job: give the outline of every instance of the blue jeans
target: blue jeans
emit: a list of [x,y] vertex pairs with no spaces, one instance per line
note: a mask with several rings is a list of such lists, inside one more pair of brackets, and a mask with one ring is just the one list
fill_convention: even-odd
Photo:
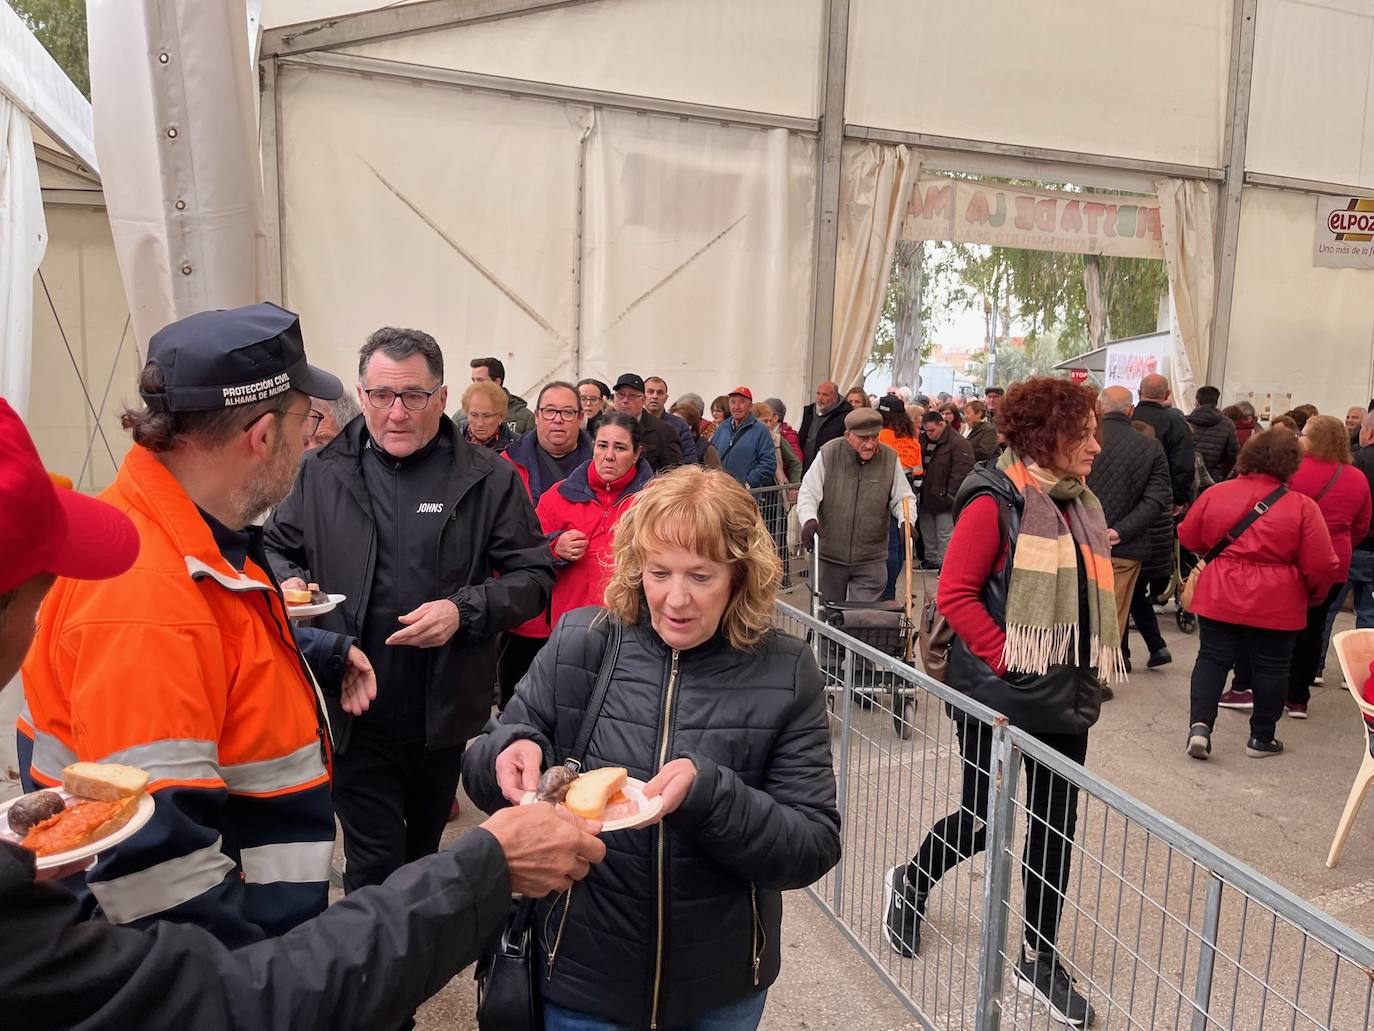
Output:
[[[754,993],[740,1001],[698,1016],[686,1024],[677,1026],[673,1031],[754,1031],[758,1026],[764,1012],[767,990]],[[545,1031],[636,1031],[632,1026],[615,1023],[598,1017],[569,1010],[544,1002]]]
[[1323,666],[1336,616],[1343,607],[1346,598],[1353,590],[1356,628],[1374,628],[1374,552],[1357,549],[1352,552],[1352,561],[1347,581],[1332,604],[1327,616],[1321,651]]

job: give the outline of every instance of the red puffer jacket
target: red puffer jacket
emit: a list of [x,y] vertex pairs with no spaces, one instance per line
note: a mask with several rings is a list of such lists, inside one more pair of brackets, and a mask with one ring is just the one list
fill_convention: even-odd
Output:
[[1349,464],[1327,461],[1305,456],[1299,469],[1290,483],[1291,489],[1315,499],[1325,490],[1324,494],[1317,503],[1325,521],[1340,565],[1336,582],[1343,582],[1349,574],[1352,552],[1352,541],[1362,541],[1369,530],[1371,519],[1371,500],[1368,481],[1359,469]]
[[[580,466],[566,479],[553,486],[541,497],[536,510],[541,525],[553,548],[556,577],[550,609],[550,622],[556,626],[562,615],[572,609],[590,605],[603,605],[605,588],[610,576],[612,535],[616,523],[638,493],[652,478],[654,472],[646,460],[641,459],[636,467],[609,485],[595,472],[591,460]],[[588,535],[588,548],[581,558],[569,564],[558,555],[556,537],[564,532],[576,529]]]
[[[1291,489],[1202,572],[1193,605],[1195,614],[1215,620],[1275,630],[1296,630],[1306,625],[1306,608],[1320,601],[1338,578],[1339,564],[1325,521],[1314,500]],[[1279,480],[1264,474],[1247,474],[1209,488],[1197,500],[1177,530],[1182,546],[1200,555],[1206,553],[1260,500],[1279,487]]]

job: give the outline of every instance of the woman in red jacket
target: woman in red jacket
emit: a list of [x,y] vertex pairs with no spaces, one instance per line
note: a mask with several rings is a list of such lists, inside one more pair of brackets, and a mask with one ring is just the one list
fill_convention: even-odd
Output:
[[1243,653],[1249,656],[1253,671],[1253,701],[1246,755],[1260,758],[1280,753],[1284,747],[1273,735],[1287,692],[1294,640],[1307,620],[1306,610],[1326,598],[1340,568],[1323,515],[1310,497],[1285,487],[1299,467],[1303,453],[1296,437],[1280,427],[1253,435],[1238,455],[1235,478],[1207,489],[1193,505],[1177,531],[1181,546],[1202,555],[1221,542],[1250,511],[1263,512],[1202,570],[1192,606],[1200,622],[1199,652],[1191,679],[1191,711],[1187,753],[1205,760],[1211,753],[1211,736],[1226,675]]
[[612,534],[617,521],[654,474],[647,461],[643,459],[639,421],[623,413],[611,412],[600,417],[593,447],[593,457],[542,495],[536,510],[543,530],[550,539],[557,573],[551,601],[550,622],[556,625],[561,616],[573,608],[604,604],[604,591],[610,576]]
[[1343,422],[1331,416],[1316,415],[1306,421],[1299,440],[1305,453],[1290,489],[1315,499],[1329,531],[1339,565],[1333,587],[1317,604],[1307,609],[1306,625],[1297,633],[1288,681],[1287,712],[1293,718],[1306,718],[1311,685],[1324,664],[1327,643],[1326,624],[1329,610],[1349,574],[1354,542],[1363,541],[1371,523],[1371,500],[1368,479],[1353,466],[1348,434]]
[[[1078,764],[1086,758],[1089,730],[1100,712],[1101,682],[1122,676],[1108,531],[1101,505],[1084,482],[1099,448],[1095,393],[1064,378],[1031,378],[1008,389],[996,415],[1009,447],[998,460],[975,468],[959,488],[954,505],[956,521],[939,581],[936,602],[956,636],[949,655],[949,686],[1004,714],[1010,722]],[[1026,762],[1028,827],[1023,862],[1025,948],[1013,969],[1017,990],[1042,1000],[1060,1022],[1081,1027],[1092,1023],[1095,1011],[1064,968],[1056,944],[1076,833],[1077,793],[1075,786],[1028,756]],[[885,937],[898,956],[918,955],[928,893],[947,870],[984,849],[993,735],[990,726],[951,707],[963,760],[961,807],[935,824],[909,863],[888,869]]]

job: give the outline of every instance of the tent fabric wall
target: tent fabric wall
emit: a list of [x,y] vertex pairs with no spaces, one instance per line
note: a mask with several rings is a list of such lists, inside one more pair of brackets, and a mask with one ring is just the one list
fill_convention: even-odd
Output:
[[1374,79],[1367,72],[1374,63],[1374,4],[1367,0],[1333,0],[1320,4],[1297,0],[1260,0],[1256,13],[1254,73],[1246,157],[1246,169],[1262,173],[1374,188]]
[[[123,406],[137,401],[135,388],[143,351],[134,340],[109,222],[103,207],[51,203],[45,209],[50,238],[41,268],[42,283],[35,277],[30,285],[33,307],[33,403],[26,420],[45,466],[72,479],[77,489],[89,492],[101,491],[111,482],[130,440],[118,421]],[[98,433],[91,406],[100,415]]]
[[871,350],[877,324],[883,309],[895,249],[911,197],[912,187],[919,177],[920,157],[903,146],[849,143],[844,146],[835,296],[835,319],[831,353],[831,377],[843,390],[859,384]]
[[580,373],[609,381],[626,370],[665,377],[673,397],[692,390],[709,399],[738,384],[749,385],[756,398],[805,396],[804,361],[811,306],[814,246],[815,142],[780,130],[750,129],[600,110],[588,141],[584,283],[586,300]]
[[1221,166],[1232,0],[1157,0],[1146,7],[1132,0],[1016,4],[993,0],[851,0],[846,115],[849,123],[956,137],[1215,167]]
[[1211,348],[1213,320],[1216,308],[1216,278],[1214,264],[1215,218],[1215,200],[1209,184],[1194,180],[1162,179],[1155,185],[1160,207],[1160,219],[1172,304],[1178,328],[1174,362],[1175,377],[1174,390],[1177,397],[1191,399],[1198,376],[1205,376]]
[[0,92],[0,394],[23,416],[27,411],[30,392],[32,297],[34,275],[43,257],[47,237],[29,116],[6,95]]
[[447,356],[447,380],[457,388],[466,385],[468,358],[494,355],[507,364],[507,387],[517,394],[571,373],[571,346],[576,318],[577,198],[580,139],[591,115],[587,109],[443,88],[376,81],[330,71],[284,69],[278,79],[283,113],[278,127],[283,167],[282,222],[285,305],[299,313],[311,359],[352,382],[359,345],[379,326],[398,325],[426,330],[437,339]]
[[821,0],[626,0],[600,1],[347,48],[343,52],[425,65],[615,92],[812,118],[819,110],[819,73],[825,7]]
[[1374,391],[1370,361],[1374,350],[1374,279],[1368,270],[1313,268],[1313,236],[1316,213],[1315,195],[1247,187],[1243,194],[1230,345],[1222,397],[1226,403],[1248,391],[1291,393],[1294,403],[1312,402],[1323,412],[1343,413],[1348,406],[1366,404]]
[[203,310],[250,304],[266,296],[266,232],[263,214],[254,69],[249,59],[244,0],[208,4],[193,0],[143,0],[135,5],[115,0],[91,0],[88,10],[96,143],[101,159],[104,193],[129,298],[136,338],[142,343],[169,322]]

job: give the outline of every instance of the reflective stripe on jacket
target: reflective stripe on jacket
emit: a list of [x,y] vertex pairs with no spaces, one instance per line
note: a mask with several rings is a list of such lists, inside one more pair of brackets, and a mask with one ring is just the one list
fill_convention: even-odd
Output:
[[59,784],[63,766],[77,760],[125,762],[147,769],[156,810],[150,823],[125,842],[103,853],[86,881],[109,920],[143,926],[161,917],[199,924],[231,945],[279,934],[325,909],[334,832],[322,698],[293,636],[279,591],[268,573],[250,558],[241,574],[222,557],[209,527],[176,479],[149,451],[134,446],[103,498],[133,519],[142,542],[138,561],[126,574],[104,581],[58,580],[44,603],[38,635],[23,671],[26,706],[19,722],[22,773],[27,787]]

